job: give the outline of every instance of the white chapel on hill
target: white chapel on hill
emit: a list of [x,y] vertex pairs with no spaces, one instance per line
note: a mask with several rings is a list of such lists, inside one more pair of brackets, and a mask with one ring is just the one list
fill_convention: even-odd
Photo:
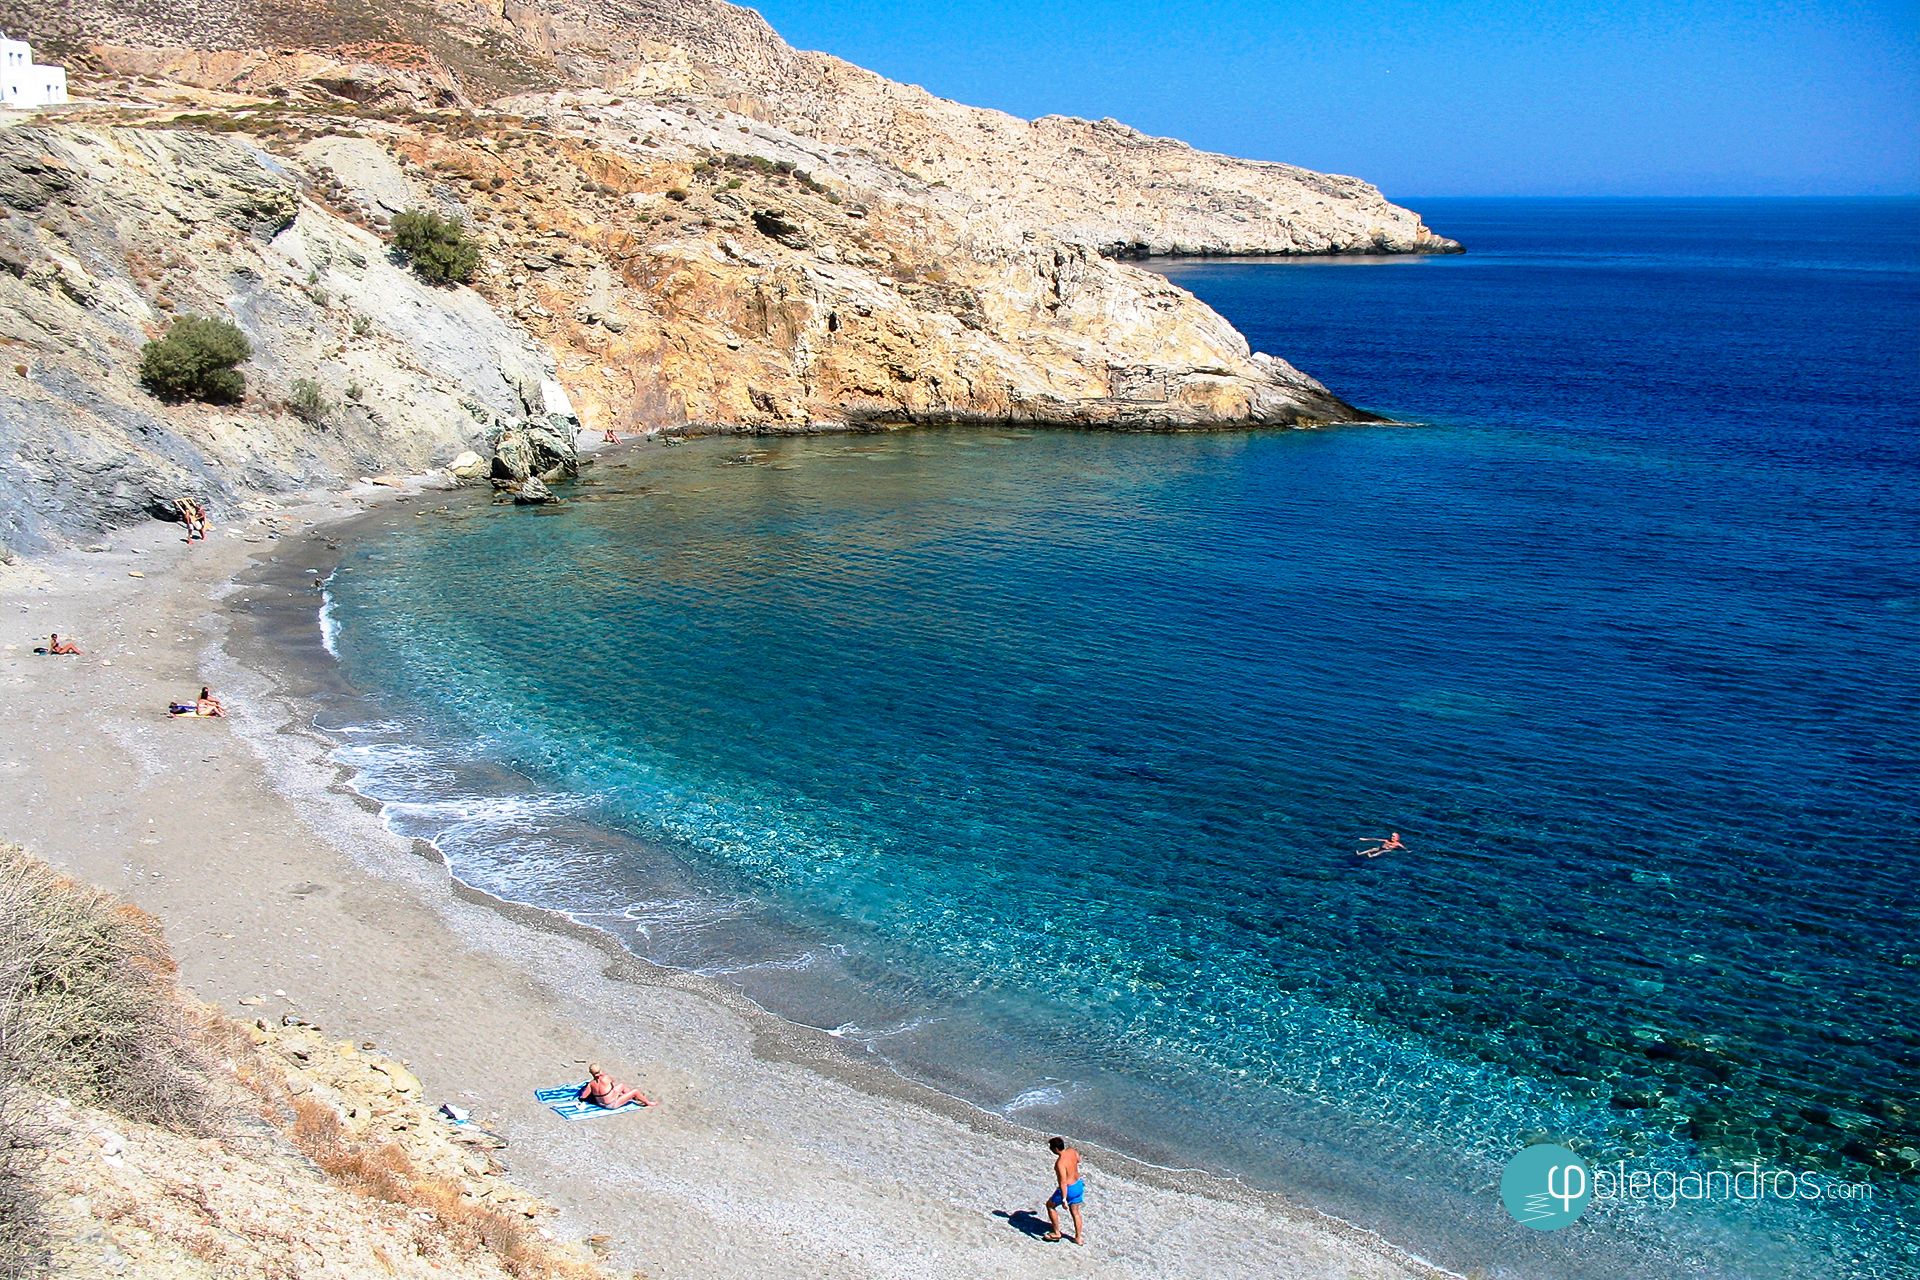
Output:
[[34,64],[31,50],[28,42],[13,40],[0,33],[0,106],[24,110],[68,102],[65,71],[62,67]]

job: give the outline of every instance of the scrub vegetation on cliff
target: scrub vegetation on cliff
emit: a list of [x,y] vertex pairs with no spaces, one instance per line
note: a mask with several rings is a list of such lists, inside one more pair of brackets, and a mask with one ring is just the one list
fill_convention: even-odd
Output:
[[513,1277],[517,1280],[595,1280],[608,1275],[583,1248],[556,1242],[537,1225],[551,1210],[501,1181],[483,1133],[464,1135],[432,1118],[420,1101],[420,1085],[403,1066],[351,1045],[335,1045],[307,1024],[239,1026],[194,1002],[176,986],[174,965],[157,921],[137,908],[59,874],[15,846],[0,845],[0,1276],[124,1270],[162,1280],[197,1280],[241,1274]]
[[147,343],[140,356],[139,375],[142,385],[164,401],[198,400],[213,403],[234,403],[244,398],[245,380],[236,367],[251,355],[251,346],[237,328],[227,321],[188,315],[174,320],[163,337]]
[[[0,545],[31,547],[171,510],[183,491],[222,506],[270,501],[276,491],[438,466],[532,431],[812,431],[978,421],[1156,430],[1318,424],[1363,416],[1281,358],[1252,351],[1232,326],[1180,288],[1123,260],[1153,252],[1431,252],[1458,248],[1357,180],[1206,154],[1105,121],[1022,120],[945,101],[783,42],[752,12],[722,3],[549,0],[499,11],[430,2],[401,8],[278,0],[178,14],[101,0],[25,0],[20,29],[67,59],[81,105],[0,132],[0,349],[15,374],[0,383]],[[187,314],[231,322],[252,349],[244,388],[218,373],[155,378],[161,406],[139,386],[140,350]]]
[[[429,210],[410,209],[395,215],[391,224],[393,244],[421,278],[435,284],[461,284],[471,281],[480,260],[480,249],[467,235],[463,225],[458,218],[445,218]],[[505,185],[504,180],[496,175],[491,190]]]

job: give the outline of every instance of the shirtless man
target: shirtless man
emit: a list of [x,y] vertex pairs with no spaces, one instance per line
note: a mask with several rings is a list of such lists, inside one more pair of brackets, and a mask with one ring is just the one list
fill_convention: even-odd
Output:
[[1379,842],[1373,847],[1356,851],[1358,856],[1373,858],[1390,851],[1401,850],[1405,848],[1397,832],[1392,832],[1389,837],[1382,839],[1376,838]]
[[71,639],[63,641],[57,633],[53,633],[45,652],[50,655],[79,655],[83,653]]
[[590,1063],[589,1068],[589,1080],[583,1084],[577,1095],[579,1099],[610,1110],[616,1110],[632,1101],[637,1101],[643,1106],[652,1106],[652,1102],[639,1089],[627,1086],[615,1080],[596,1063]]
[[1055,1153],[1054,1170],[1058,1186],[1046,1202],[1047,1214],[1051,1230],[1042,1238],[1050,1242],[1057,1242],[1063,1239],[1058,1215],[1060,1208],[1065,1207],[1070,1212],[1074,1228],[1073,1240],[1077,1246],[1085,1243],[1082,1204],[1085,1189],[1080,1170],[1080,1153],[1066,1143],[1064,1137],[1049,1138],[1048,1148]]

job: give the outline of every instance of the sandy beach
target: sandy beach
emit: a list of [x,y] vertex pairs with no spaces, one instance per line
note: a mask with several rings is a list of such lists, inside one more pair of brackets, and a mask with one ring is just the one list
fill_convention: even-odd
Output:
[[[312,592],[287,558],[280,579],[259,577],[259,556],[298,557],[307,537],[394,493],[362,487],[224,519],[204,545],[185,546],[179,525],[148,524],[117,533],[100,549],[0,567],[0,674],[10,712],[0,723],[1,836],[160,915],[192,991],[240,1017],[298,1015],[408,1061],[433,1101],[456,1102],[511,1141],[504,1158],[517,1181],[559,1206],[563,1232],[611,1237],[615,1260],[654,1277],[909,1277],[992,1276],[1393,1277],[1443,1275],[1369,1233],[1227,1181],[1149,1167],[1088,1147],[1088,1245],[1042,1243],[1033,1217],[1050,1182],[1045,1138],[854,1059],[828,1036],[780,1022],[713,980],[659,970],[550,915],[496,903],[455,883],[431,851],[395,837],[344,780],[252,614],[261,591]],[[533,1089],[579,1079],[589,1058],[640,1084],[660,1102],[652,1111],[567,1124],[534,1102]],[[228,704],[231,719],[169,721],[162,708],[208,682]],[[77,638],[86,656],[56,659],[31,653],[53,630]]]

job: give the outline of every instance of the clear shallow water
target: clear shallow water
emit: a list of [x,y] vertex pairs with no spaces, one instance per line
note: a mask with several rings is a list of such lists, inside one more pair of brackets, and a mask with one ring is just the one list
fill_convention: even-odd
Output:
[[[1431,201],[1417,207],[1474,251],[1460,259],[1328,264],[1181,263],[1168,273],[1346,397],[1427,426],[1168,438],[983,431],[640,450],[542,513],[463,505],[354,546],[332,584],[331,622],[344,671],[370,698],[341,749],[400,830],[437,838],[465,879],[611,928],[644,955],[728,977],[768,1005],[1018,1119],[1296,1191],[1452,1264],[1515,1274],[1893,1275],[1914,1268],[1914,1182],[1874,1153],[1919,1146],[1920,1046],[1914,714],[1919,709],[1920,211],[1910,204]],[[1696,1169],[1747,1159],[1872,1183],[1872,1203],[1600,1212],[1551,1237],[1513,1227],[1492,1192],[1501,1160],[1545,1131],[1639,1168]],[[1410,851],[1364,863],[1351,850],[1395,828]]]

